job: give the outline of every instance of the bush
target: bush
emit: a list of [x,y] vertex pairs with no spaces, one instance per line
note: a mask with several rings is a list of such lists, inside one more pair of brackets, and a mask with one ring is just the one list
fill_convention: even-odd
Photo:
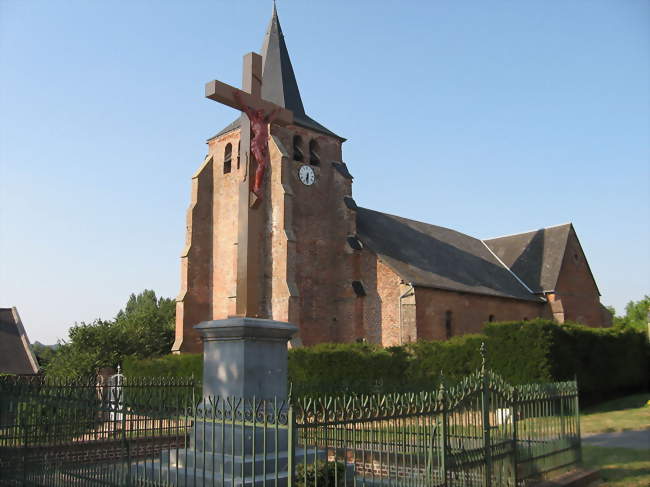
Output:
[[148,359],[139,359],[132,356],[124,358],[122,367],[124,375],[128,378],[147,377],[189,377],[194,376],[198,381],[202,381],[203,367],[203,354],[193,354],[171,355]]
[[309,463],[306,465],[302,462],[297,465],[295,477],[295,482],[298,487],[313,487],[317,485],[325,487],[333,487],[347,484],[345,483],[345,464],[339,461],[333,462],[327,462],[319,460],[314,463]]
[[557,361],[558,369],[555,375],[560,378],[569,378],[577,374],[581,394],[590,400],[601,400],[614,395],[647,390],[650,377],[650,363],[648,354],[650,350],[645,333],[632,328],[592,330],[580,325],[568,325],[563,327],[568,345],[561,349],[562,355],[558,354]]
[[[485,341],[487,348],[487,365],[511,384],[520,384],[570,380],[577,375],[581,396],[589,402],[618,394],[648,390],[650,348],[645,334],[630,328],[615,328],[597,329],[575,324],[560,325],[552,321],[538,319],[533,321],[493,323],[487,324],[483,335],[464,335],[445,341],[422,341],[398,347],[384,348],[368,344],[325,344],[289,350],[289,376],[294,394],[338,394],[347,392],[366,393],[427,390],[438,388],[441,370],[447,379],[458,380],[481,367],[480,344]],[[158,376],[188,377],[193,374],[199,380],[202,374],[202,354],[190,355],[170,355],[154,359],[137,360],[132,358],[125,360],[124,372],[127,377]]]
[[648,370],[650,349],[645,334],[630,328],[610,328],[598,329],[572,323],[560,325],[552,321],[540,319],[526,322],[491,323],[486,326],[485,333],[488,337],[489,363],[506,380],[514,384],[570,380],[577,376],[581,397],[588,403],[624,393],[647,390],[650,374]]
[[[491,323],[486,325],[484,332],[487,337],[488,355],[489,366],[500,374],[507,381],[513,384],[538,383],[559,380],[554,362],[561,347],[563,333],[561,327],[553,321],[537,319],[532,321]],[[561,377],[562,381],[570,377]]]
[[439,386],[441,372],[447,380],[458,380],[481,367],[480,345],[485,341],[485,337],[481,335],[465,335],[452,338],[446,341],[420,341],[403,347],[410,358],[409,367],[406,374],[401,380],[408,383],[411,390],[434,390]]
[[356,343],[338,344],[326,343],[310,347],[292,349],[289,353],[289,375],[293,392],[299,395],[315,393],[324,393],[328,394],[349,392],[366,393],[379,392],[388,388],[392,390],[401,388],[404,384],[404,376],[409,364],[409,357],[401,347],[384,348],[364,343]]
[[99,319],[91,323],[76,324],[69,329],[69,341],[60,345],[50,359],[45,371],[48,378],[71,379],[83,379],[94,377],[101,367],[117,367],[127,355],[139,358],[149,358],[167,354],[172,345],[174,335],[175,303],[174,299],[157,297],[154,291],[146,290],[137,295],[132,293],[124,309],[119,311],[114,320],[107,321]]

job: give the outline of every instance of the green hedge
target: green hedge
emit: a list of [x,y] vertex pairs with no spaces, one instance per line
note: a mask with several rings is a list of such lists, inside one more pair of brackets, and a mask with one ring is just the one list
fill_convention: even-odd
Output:
[[139,359],[132,357],[125,357],[122,366],[122,371],[126,377],[189,377],[193,376],[200,381],[202,380],[203,367],[203,358],[202,354],[190,354],[174,355],[170,354],[162,357],[147,359]]
[[645,333],[629,328],[611,328],[597,329],[571,323],[560,325],[548,320],[536,320],[529,322],[512,322],[488,324],[484,330],[489,339],[490,361],[493,368],[501,373],[509,382],[516,383],[568,380],[577,376],[581,395],[586,398],[596,400],[622,393],[648,390],[650,375],[650,348]]
[[317,392],[330,394],[346,392],[370,393],[390,389],[396,389],[402,382],[409,364],[409,358],[400,347],[383,348],[375,345],[360,343],[351,343],[341,344],[326,343],[315,346],[293,349],[289,353],[289,374],[293,392],[298,394],[313,393]]
[[[488,323],[482,335],[465,335],[446,341],[423,341],[399,347],[384,348],[368,344],[325,344],[289,350],[289,376],[296,394],[353,392],[364,393],[386,391],[431,390],[438,386],[441,370],[448,381],[457,380],[479,368],[481,363],[480,344],[485,341],[487,348],[487,365],[513,384],[544,382],[571,379],[577,375],[581,394],[589,401],[627,392],[647,390],[649,377],[648,371],[650,350],[645,334],[631,329],[610,328],[596,329],[574,324],[559,325],[552,321],[539,319],[525,322]],[[200,355],[172,355],[150,360],[127,360],[123,366],[126,376],[194,376],[200,379],[202,372],[202,359]]]

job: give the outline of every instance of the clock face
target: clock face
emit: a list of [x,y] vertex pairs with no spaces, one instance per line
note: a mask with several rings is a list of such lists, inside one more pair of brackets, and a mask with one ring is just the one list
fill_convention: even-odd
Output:
[[313,168],[307,165],[302,165],[299,170],[299,178],[302,183],[308,186],[312,185],[315,181],[315,174]]

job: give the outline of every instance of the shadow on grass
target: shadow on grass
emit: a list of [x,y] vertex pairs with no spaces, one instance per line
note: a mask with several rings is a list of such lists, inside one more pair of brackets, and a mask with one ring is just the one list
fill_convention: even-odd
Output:
[[603,481],[602,487],[647,487],[650,483],[650,468],[632,468],[610,467],[599,470]]
[[599,469],[601,473],[602,478],[605,482],[604,487],[609,485],[619,487],[627,486],[632,487],[650,486],[650,450],[638,450],[623,448],[612,448],[589,446],[583,446],[583,453],[584,463],[588,468]]
[[640,394],[635,394],[616,399],[610,400],[594,406],[587,408],[583,411],[584,414],[588,414],[606,412],[615,411],[624,409],[639,408],[645,406],[650,399],[650,393],[644,393]]

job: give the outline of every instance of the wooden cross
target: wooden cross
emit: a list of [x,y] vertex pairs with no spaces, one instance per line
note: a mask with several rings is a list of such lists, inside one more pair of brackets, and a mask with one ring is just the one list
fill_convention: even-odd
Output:
[[[242,122],[240,132],[240,159],[245,166],[245,174],[239,186],[236,300],[236,316],[265,317],[261,306],[263,275],[263,248],[261,244],[264,240],[264,213],[262,209],[264,202],[259,200],[252,192],[254,176],[257,166],[257,162],[251,153],[251,129],[250,122],[246,114],[242,112]],[[293,112],[261,98],[262,70],[262,56],[252,52],[244,56],[242,90],[236,88],[216,80],[206,83],[205,90],[205,97],[239,110],[244,109],[237,101],[238,97],[248,106],[255,110],[263,110],[265,114],[275,112],[273,123],[284,125],[293,124]]]

